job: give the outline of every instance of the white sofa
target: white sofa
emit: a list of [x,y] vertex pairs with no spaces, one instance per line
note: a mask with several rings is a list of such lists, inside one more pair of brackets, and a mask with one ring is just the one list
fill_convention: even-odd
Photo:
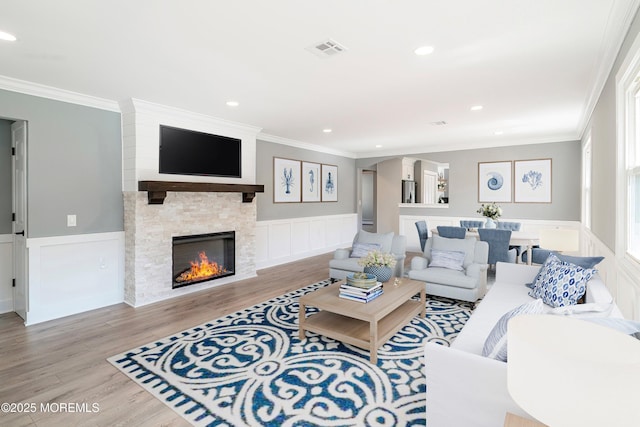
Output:
[[[511,412],[531,419],[511,398],[507,389],[507,363],[482,356],[484,342],[498,320],[508,311],[532,300],[528,293],[529,289],[524,284],[533,281],[540,267],[519,264],[497,263],[496,270],[496,280],[450,347],[428,342],[425,346],[425,367],[427,391],[426,396],[426,415],[428,427],[495,427],[503,425],[506,412]],[[602,280],[597,274],[587,284],[586,303],[595,303],[608,309],[604,315],[623,317]]]

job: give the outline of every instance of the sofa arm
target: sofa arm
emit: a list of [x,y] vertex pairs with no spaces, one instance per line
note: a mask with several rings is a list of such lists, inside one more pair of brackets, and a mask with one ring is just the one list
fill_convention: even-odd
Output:
[[466,275],[470,277],[474,277],[476,278],[481,277],[482,274],[486,274],[488,268],[488,264],[483,264],[473,263],[469,265],[468,266],[466,270]]
[[428,260],[425,258],[416,256],[411,259],[411,270],[423,270],[427,268],[428,266]]
[[469,426],[480,427],[494,427],[503,425],[506,412],[511,412],[526,418],[530,418],[511,398],[507,389],[507,363],[484,357],[435,343],[426,343],[425,348],[425,367],[427,391],[426,396],[426,410],[427,426],[433,427]]
[[348,259],[350,256],[351,251],[348,249],[344,248],[340,248],[335,250],[333,259]]

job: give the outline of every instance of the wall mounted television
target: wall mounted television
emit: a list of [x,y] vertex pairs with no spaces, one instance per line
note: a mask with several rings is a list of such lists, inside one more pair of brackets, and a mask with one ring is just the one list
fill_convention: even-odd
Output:
[[159,162],[159,174],[170,174],[210,176],[241,178],[241,140],[234,138],[167,126],[160,125]]

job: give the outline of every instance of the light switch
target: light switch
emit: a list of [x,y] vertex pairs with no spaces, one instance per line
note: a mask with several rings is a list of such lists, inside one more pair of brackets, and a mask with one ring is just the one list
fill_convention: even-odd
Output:
[[68,215],[67,216],[67,226],[70,227],[75,227],[76,225],[76,216],[75,214],[71,215],[72,214]]

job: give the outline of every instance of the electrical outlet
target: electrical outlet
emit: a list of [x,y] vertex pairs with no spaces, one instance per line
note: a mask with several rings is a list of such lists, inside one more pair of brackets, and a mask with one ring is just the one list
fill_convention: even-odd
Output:
[[75,227],[77,224],[76,219],[76,215],[74,214],[69,214],[71,215],[67,215],[67,226],[70,227]]

